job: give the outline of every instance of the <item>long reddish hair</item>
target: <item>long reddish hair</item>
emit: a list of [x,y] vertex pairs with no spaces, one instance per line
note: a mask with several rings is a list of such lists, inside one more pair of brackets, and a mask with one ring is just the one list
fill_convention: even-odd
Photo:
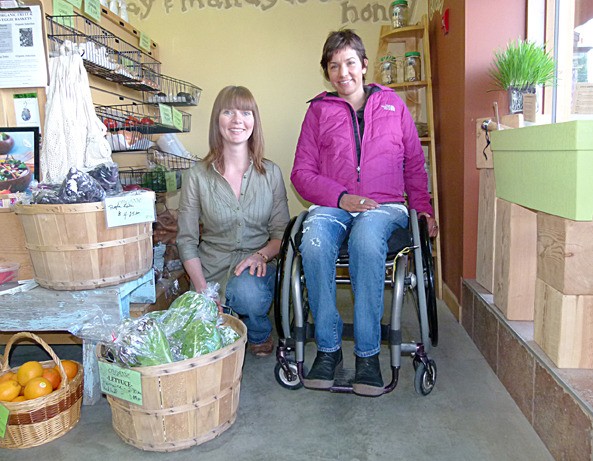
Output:
[[253,131],[248,141],[248,148],[250,157],[253,162],[255,168],[260,174],[265,174],[265,169],[263,164],[264,156],[264,140],[259,111],[256,101],[249,89],[242,86],[227,86],[220,91],[215,100],[211,114],[209,130],[209,151],[204,160],[208,166],[215,164],[221,173],[224,173],[223,140],[219,126],[219,116],[223,110],[228,109],[248,110],[253,113],[254,121]]

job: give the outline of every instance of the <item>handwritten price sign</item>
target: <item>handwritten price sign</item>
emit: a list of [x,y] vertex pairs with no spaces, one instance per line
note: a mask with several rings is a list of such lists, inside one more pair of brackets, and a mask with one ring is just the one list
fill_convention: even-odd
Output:
[[104,200],[107,224],[108,228],[147,222],[154,222],[156,218],[155,207],[155,193],[150,191],[137,191],[130,193],[112,197],[108,197]]

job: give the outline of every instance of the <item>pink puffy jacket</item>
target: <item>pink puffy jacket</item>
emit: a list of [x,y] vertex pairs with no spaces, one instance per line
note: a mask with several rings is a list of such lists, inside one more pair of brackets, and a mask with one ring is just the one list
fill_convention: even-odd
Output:
[[370,91],[364,112],[364,134],[361,146],[357,117],[352,107],[344,99],[326,92],[321,93],[311,101],[302,125],[291,176],[291,181],[303,199],[321,206],[337,207],[339,199],[344,192],[371,198],[379,203],[404,202],[407,193],[408,207],[434,215],[427,187],[427,174],[424,166],[425,160],[414,122],[405,104],[392,89],[370,83]]

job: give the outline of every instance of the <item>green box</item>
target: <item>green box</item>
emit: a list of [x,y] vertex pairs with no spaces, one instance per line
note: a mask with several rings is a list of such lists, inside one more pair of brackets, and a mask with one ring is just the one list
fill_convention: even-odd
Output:
[[554,124],[532,126],[491,132],[491,136],[497,197],[519,205],[569,219],[580,221],[593,221],[593,120],[579,120]]

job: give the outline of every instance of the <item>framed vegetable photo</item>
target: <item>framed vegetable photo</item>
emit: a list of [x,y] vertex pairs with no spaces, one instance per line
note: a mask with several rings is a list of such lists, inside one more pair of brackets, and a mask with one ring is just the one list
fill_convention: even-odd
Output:
[[40,171],[39,164],[40,132],[38,127],[0,127],[0,193],[7,193],[22,192],[26,190],[33,179],[39,180],[39,175]]

